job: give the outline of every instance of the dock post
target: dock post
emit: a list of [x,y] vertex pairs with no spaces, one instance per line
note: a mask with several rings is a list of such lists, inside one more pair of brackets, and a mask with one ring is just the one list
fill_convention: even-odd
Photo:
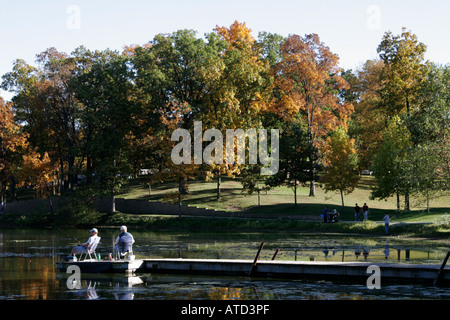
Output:
[[276,257],[280,249],[278,248],[277,248],[271,260],[275,260]]
[[249,277],[252,273],[255,267],[256,267],[257,261],[259,257],[261,252],[264,245],[264,242],[261,242],[260,246],[258,250],[257,255],[256,255],[250,270],[248,273],[248,275]]
[[435,287],[438,283],[442,275],[444,269],[447,262],[450,257],[450,251],[448,251],[445,258],[444,259],[442,264],[436,277],[434,281],[434,282]]

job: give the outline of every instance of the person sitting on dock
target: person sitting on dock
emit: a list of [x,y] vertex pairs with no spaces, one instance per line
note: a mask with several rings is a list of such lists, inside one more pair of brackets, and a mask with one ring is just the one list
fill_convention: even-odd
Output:
[[132,246],[135,242],[134,238],[131,233],[127,232],[127,227],[125,226],[121,226],[120,230],[122,231],[116,239],[115,244],[115,250],[118,254],[120,259],[121,258],[128,252],[129,253],[133,252],[132,251]]
[[98,237],[98,230],[95,228],[92,229],[88,231],[91,233],[91,234],[86,243],[80,245],[73,248],[71,254],[71,256],[73,256],[79,253],[86,252],[87,252],[89,247],[93,244]]

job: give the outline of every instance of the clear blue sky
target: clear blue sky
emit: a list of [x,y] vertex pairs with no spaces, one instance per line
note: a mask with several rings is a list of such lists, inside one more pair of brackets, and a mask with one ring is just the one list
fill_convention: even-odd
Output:
[[[122,50],[124,45],[143,44],[151,40],[157,33],[170,33],[179,29],[192,29],[197,31],[199,36],[212,31],[216,25],[229,27],[235,20],[246,23],[256,37],[260,30],[283,35],[317,33],[325,44],[340,56],[340,65],[344,68],[356,68],[368,59],[377,58],[376,49],[384,33],[389,30],[398,35],[403,26],[415,33],[428,47],[427,59],[439,63],[446,64],[450,62],[450,0],[430,0],[426,1],[408,0],[342,0],[338,1],[324,0],[317,1],[267,0],[129,0],[125,1],[109,0],[61,0],[57,1],[41,0],[0,0],[0,40],[1,44],[0,57],[0,75],[10,71],[14,60],[18,58],[24,59],[30,64],[34,64],[35,55],[50,47],[69,53],[82,44],[90,49],[111,49]],[[11,94],[0,91],[3,98],[10,99]]]

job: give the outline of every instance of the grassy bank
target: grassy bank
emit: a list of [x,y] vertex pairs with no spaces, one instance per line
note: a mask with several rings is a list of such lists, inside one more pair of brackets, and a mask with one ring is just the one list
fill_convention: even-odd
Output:
[[[107,224],[116,226],[125,224],[133,228],[143,228],[151,230],[166,231],[211,231],[234,232],[283,232],[306,233],[320,233],[353,234],[377,236],[385,236],[384,224],[372,221],[353,223],[342,222],[325,224],[321,222],[316,222],[287,219],[261,219],[251,218],[247,219],[237,218],[222,218],[176,217],[135,215],[116,213],[108,220]],[[390,236],[411,237],[444,238],[449,238],[450,234],[450,223],[432,223],[426,224],[397,222],[390,225]]]
[[[127,225],[131,228],[140,228],[158,231],[178,231],[182,232],[197,231],[247,232],[280,232],[313,233],[356,234],[362,235],[384,236],[384,224],[371,221],[354,223],[350,222],[330,223],[314,222],[280,218],[276,219],[240,218],[211,218],[189,217],[137,215],[126,214],[118,212],[112,215],[107,215],[99,222],[94,225],[100,227]],[[390,227],[390,236],[411,237],[442,238],[448,239],[450,235],[450,223],[446,219],[445,222],[437,223],[406,223],[402,222],[392,223]],[[11,214],[0,221],[0,227],[5,228],[40,227],[49,227],[49,225],[36,223],[31,224],[27,223],[23,215],[15,215]],[[92,224],[79,224],[77,227],[91,228]],[[75,225],[59,226],[71,228]]]
[[[384,235],[384,226],[381,222],[385,213],[389,214],[392,220],[391,231],[392,236],[445,237],[450,236],[450,195],[434,200],[429,214],[420,198],[411,198],[411,212],[397,211],[395,198],[379,201],[370,199],[370,190],[375,181],[373,177],[363,176],[355,190],[344,198],[346,206],[342,207],[339,193],[326,193],[318,184],[315,197],[308,197],[309,190],[307,186],[297,188],[297,205],[294,205],[294,195],[292,189],[282,186],[260,194],[261,205],[258,206],[258,195],[248,195],[242,188],[240,181],[226,178],[222,180],[221,198],[217,199],[216,182],[195,181],[189,182],[189,193],[183,196],[183,204],[193,205],[227,211],[243,211],[249,217],[242,219],[220,218],[180,218],[168,216],[136,215],[117,213],[113,215],[98,215],[86,208],[78,206],[65,206],[67,212],[60,210],[64,217],[58,221],[73,221],[69,211],[76,211],[76,222],[83,218],[85,222],[76,226],[105,225],[125,225],[158,230],[205,230],[269,232],[274,231]],[[137,179],[124,186],[123,191],[118,197],[154,201],[172,201],[177,200],[178,185],[167,183],[150,187]],[[335,208],[341,213],[341,220],[351,222],[355,220],[353,208],[356,202],[361,206],[366,203],[370,206],[369,222],[324,224],[320,222],[299,221],[302,219],[319,218],[325,204],[331,209]],[[12,215],[0,218],[0,225],[13,227],[48,226],[49,215],[43,217],[28,213]],[[65,227],[61,224],[57,223],[52,226]],[[94,222],[90,219],[94,216],[98,219]]]
[[[294,194],[292,189],[287,187],[279,187],[260,194],[260,205],[258,205],[258,195],[246,193],[238,179],[223,178],[221,184],[221,197],[217,200],[216,181],[189,181],[189,193],[182,196],[182,203],[189,205],[227,211],[244,211],[253,214],[272,216],[281,215],[315,215],[319,216],[325,204],[331,209],[335,208],[341,213],[342,220],[353,221],[354,217],[353,208],[356,202],[361,207],[366,202],[370,209],[370,219],[374,221],[380,221],[386,212],[400,222],[438,222],[444,214],[450,214],[450,193],[432,201],[429,214],[427,213],[425,199],[411,195],[410,204],[411,211],[407,213],[397,212],[395,197],[384,200],[370,200],[371,187],[376,183],[374,177],[368,176],[362,176],[355,190],[344,198],[344,206],[342,208],[340,194],[336,192],[325,192],[318,183],[315,197],[309,197],[309,186],[299,186],[297,190],[297,206],[294,205]],[[177,201],[178,184],[166,183],[149,187],[138,179],[131,181],[118,196],[128,199],[139,199],[153,201]]]

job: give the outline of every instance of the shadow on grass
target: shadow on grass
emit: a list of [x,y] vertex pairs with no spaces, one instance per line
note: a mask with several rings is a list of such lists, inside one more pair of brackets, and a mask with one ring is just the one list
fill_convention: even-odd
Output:
[[[286,215],[293,216],[297,215],[312,216],[317,215],[319,218],[325,205],[327,205],[330,211],[336,209],[340,214],[341,221],[355,221],[355,216],[353,207],[346,206],[344,209],[340,206],[326,204],[312,203],[307,204],[287,204],[265,205],[254,207],[247,210],[246,212],[250,214],[266,215],[271,216],[277,215],[281,216]],[[449,220],[450,218],[450,208],[432,208],[430,213],[427,213],[422,210],[415,210],[408,212],[403,212],[390,209],[380,209],[374,208],[369,211],[368,219],[372,221],[383,221],[383,218],[386,213],[392,218],[398,221],[413,219],[424,220],[434,217],[438,218],[442,217],[446,214],[449,214]],[[361,210],[360,214],[359,221],[363,220],[363,215]]]

